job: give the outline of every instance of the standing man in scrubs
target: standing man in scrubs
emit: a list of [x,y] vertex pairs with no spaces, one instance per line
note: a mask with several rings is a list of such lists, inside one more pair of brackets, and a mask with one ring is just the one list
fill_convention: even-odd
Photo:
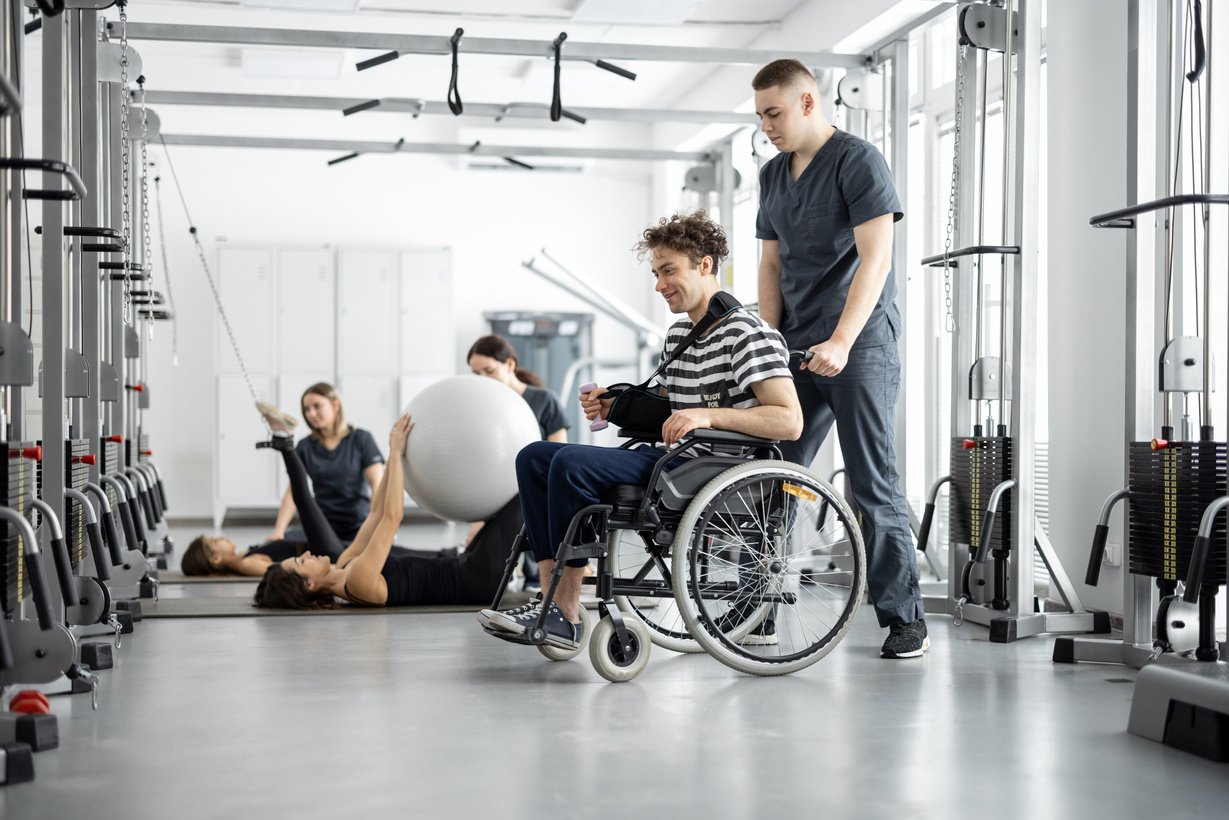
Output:
[[818,85],[813,74],[797,60],[777,60],[760,69],[752,83],[761,128],[781,153],[761,168],[757,237],[761,242],[758,294],[761,319],[782,332],[790,349],[808,349],[812,356],[794,375],[806,426],[800,440],[780,444],[784,458],[809,466],[835,421],[851,489],[860,512],[868,559],[868,588],[881,626],[890,630],[881,650],[883,658],[919,658],[929,647],[915,551],[909,527],[908,507],[895,466],[895,408],[901,380],[897,341],[901,326],[892,261],[894,223],[904,216],[886,160],[874,146],[831,125],[820,110]]

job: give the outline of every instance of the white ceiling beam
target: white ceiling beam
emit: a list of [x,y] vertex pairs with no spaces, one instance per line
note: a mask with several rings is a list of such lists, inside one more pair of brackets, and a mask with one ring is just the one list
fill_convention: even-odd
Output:
[[504,157],[554,157],[644,161],[713,161],[716,157],[713,153],[619,148],[488,145],[480,142],[475,144],[388,142],[318,139],[212,135],[165,134],[159,138],[168,145],[211,147],[260,148],[329,151],[363,154],[372,153],[393,153]]
[[[129,40],[385,50],[406,54],[446,55],[451,53],[450,37],[398,34],[394,33],[183,25],[129,22],[126,28]],[[561,55],[562,60],[581,61],[610,60],[672,62],[711,64],[763,65],[781,56],[778,51],[697,47],[575,42],[569,40],[564,44]],[[526,57],[549,57],[554,54],[550,40],[522,40],[466,37],[460,43],[461,54],[481,54]],[[865,56],[826,52],[790,52],[810,67],[858,68],[868,65]],[[120,35],[115,23],[108,23],[112,39]]]
[[[175,105],[290,109],[343,111],[374,101],[370,99],[312,96],[199,92],[163,90],[147,90],[144,96],[150,105]],[[569,106],[568,111],[592,121],[639,122],[665,122],[756,124],[755,114],[717,111],[675,111],[662,109],[581,107]],[[504,104],[466,102],[463,116],[496,120],[504,118],[549,120],[549,106],[543,103],[519,102]],[[366,109],[375,112],[453,116],[446,103],[409,98],[379,98],[377,106]]]

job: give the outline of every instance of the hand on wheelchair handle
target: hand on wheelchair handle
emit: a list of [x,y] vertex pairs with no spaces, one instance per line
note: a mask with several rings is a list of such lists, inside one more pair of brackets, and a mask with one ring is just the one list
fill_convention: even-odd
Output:
[[789,350],[789,358],[799,357],[800,364],[803,368],[814,358],[814,351],[810,349],[804,350]]

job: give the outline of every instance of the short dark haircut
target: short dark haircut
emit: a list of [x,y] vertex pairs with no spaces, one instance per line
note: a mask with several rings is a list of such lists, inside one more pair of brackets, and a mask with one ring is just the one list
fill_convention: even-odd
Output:
[[774,87],[787,87],[800,80],[804,79],[812,83],[816,82],[815,76],[806,66],[796,59],[780,59],[767,64],[758,71],[751,83],[753,90],[759,91]]
[[274,563],[266,571],[258,585],[254,595],[254,605],[258,607],[284,609],[331,609],[337,606],[332,594],[328,592],[312,592],[307,590],[305,578]]
[[206,536],[202,534],[190,542],[181,559],[181,570],[185,576],[208,576],[216,571],[210,561],[210,554],[205,544]]
[[712,257],[714,274],[722,260],[728,255],[728,243],[722,227],[709,219],[704,209],[685,215],[676,214],[669,218],[663,218],[655,225],[645,229],[641,239],[634,247],[642,260],[656,248],[664,247],[686,255],[693,265],[699,265],[704,256]]

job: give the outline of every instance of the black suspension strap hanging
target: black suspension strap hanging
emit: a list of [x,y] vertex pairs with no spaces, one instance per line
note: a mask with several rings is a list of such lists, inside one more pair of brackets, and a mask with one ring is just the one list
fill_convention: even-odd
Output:
[[458,56],[460,43],[464,33],[463,28],[457,28],[450,39],[452,61],[451,66],[451,76],[447,96],[447,101],[450,111],[457,116],[463,114],[463,105],[458,86],[459,61]]
[[550,108],[550,120],[557,123],[563,115],[561,99],[561,52],[562,46],[567,37],[566,32],[561,32],[555,39],[552,44],[554,56],[554,74],[552,100]]
[[66,5],[65,0],[37,0],[37,5],[43,16],[48,18],[56,16],[64,12]]

